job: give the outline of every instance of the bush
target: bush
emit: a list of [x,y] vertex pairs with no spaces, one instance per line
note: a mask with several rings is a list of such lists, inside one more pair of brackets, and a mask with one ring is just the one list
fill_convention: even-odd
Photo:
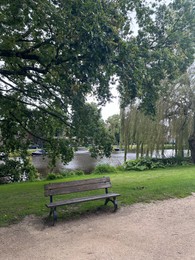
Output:
[[116,171],[115,167],[108,164],[100,164],[96,166],[93,172],[93,173],[97,174],[108,173],[114,172]]
[[124,165],[119,165],[115,167],[116,171],[125,171]]
[[190,162],[189,158],[174,157],[168,158],[150,158],[146,157],[140,159],[132,160],[125,162],[124,167],[125,170],[133,170],[140,171],[153,169],[158,168],[163,168],[172,166],[183,165],[189,165],[190,163]]
[[124,166],[125,170],[134,170],[141,171],[149,169],[155,168],[155,166],[150,158],[144,158],[140,159],[132,160],[125,162]]
[[22,162],[13,160],[6,160],[4,164],[0,164],[0,184],[4,183],[17,182],[29,180],[31,181],[36,179],[39,176],[37,171],[34,166],[30,164],[25,164],[25,166]]
[[55,180],[56,178],[56,174],[52,173],[50,173],[48,174],[46,179],[49,180]]
[[39,178],[40,176],[37,170],[33,165],[29,164],[25,167],[24,168],[24,174],[23,172],[24,179],[22,180],[34,181],[34,180]]
[[72,172],[74,172],[74,175],[81,176],[85,174],[84,171],[80,170],[76,170]]
[[20,181],[20,170],[21,166],[20,162],[12,160],[7,160],[5,164],[1,164],[0,167],[0,176],[1,180],[6,179],[7,179],[7,182],[11,182]]
[[75,172],[73,171],[67,171],[62,173],[63,177],[70,177],[75,175]]
[[67,171],[60,174],[50,173],[48,174],[46,179],[49,180],[61,179],[67,177],[75,176],[75,175],[79,176],[84,175],[84,171],[80,170],[76,170],[74,171]]
[[84,171],[80,170],[73,170],[71,171],[67,171],[62,173],[63,176],[65,177],[69,177],[77,175],[77,176],[81,176],[85,174]]
[[46,179],[49,180],[61,179],[65,177],[61,174],[50,173],[48,174]]

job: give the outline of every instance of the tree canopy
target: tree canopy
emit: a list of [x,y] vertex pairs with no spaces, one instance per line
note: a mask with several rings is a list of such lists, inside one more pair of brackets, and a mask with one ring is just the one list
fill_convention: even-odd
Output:
[[[0,45],[0,120],[1,140],[6,151],[19,150],[25,151],[29,142],[26,134],[41,139],[53,154],[53,158],[62,154],[65,162],[69,161],[72,156],[71,144],[77,139],[88,139],[93,145],[93,151],[109,155],[108,140],[105,133],[98,137],[98,132],[89,131],[92,121],[85,118],[86,111],[95,115],[93,109],[89,110],[86,103],[88,95],[96,96],[99,106],[104,104],[111,98],[110,87],[113,77],[118,77],[120,95],[124,106],[130,103],[132,99],[139,98],[145,110],[153,113],[155,101],[157,97],[159,82],[166,77],[172,79],[185,70],[193,62],[194,44],[195,13],[193,0],[176,0],[168,5],[160,1],[149,4],[143,0],[132,1],[122,0],[26,0],[20,1],[2,0],[0,8],[0,32],[1,36]],[[137,35],[133,32],[132,23],[134,18],[138,27]],[[59,132],[61,138],[57,137]],[[86,118],[90,118],[89,113]],[[96,118],[96,122],[101,118]]]

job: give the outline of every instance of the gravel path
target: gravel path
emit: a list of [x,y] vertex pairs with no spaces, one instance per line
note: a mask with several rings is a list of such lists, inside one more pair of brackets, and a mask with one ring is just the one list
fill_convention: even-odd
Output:
[[171,260],[175,259],[190,260],[195,259],[195,196],[193,195],[183,199],[173,199],[146,204],[138,204],[128,207],[121,207],[115,214],[103,212],[102,214],[94,215],[66,222],[59,222],[53,227],[46,226],[41,219],[31,216],[28,217],[18,224],[4,228],[0,228],[0,259],[5,260],[11,260],[15,259],[22,260],[62,260],[96,260],[160,260]]

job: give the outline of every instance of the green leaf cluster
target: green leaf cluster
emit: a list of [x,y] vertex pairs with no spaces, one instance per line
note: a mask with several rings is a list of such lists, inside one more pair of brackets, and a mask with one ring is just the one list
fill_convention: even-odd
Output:
[[175,157],[167,158],[156,158],[144,157],[146,158],[141,158],[139,159],[126,161],[124,164],[124,169],[128,171],[131,170],[139,171],[150,170],[155,169],[168,167],[182,165],[187,165],[191,164],[190,159],[188,158]]

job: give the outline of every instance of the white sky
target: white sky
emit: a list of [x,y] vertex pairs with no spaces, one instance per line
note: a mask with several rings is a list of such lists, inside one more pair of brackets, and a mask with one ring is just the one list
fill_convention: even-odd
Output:
[[115,114],[119,114],[119,103],[118,92],[116,88],[116,86],[113,86],[111,91],[113,96],[112,100],[113,101],[108,103],[103,107],[101,108],[102,113],[102,117],[105,121],[109,116],[111,116]]

